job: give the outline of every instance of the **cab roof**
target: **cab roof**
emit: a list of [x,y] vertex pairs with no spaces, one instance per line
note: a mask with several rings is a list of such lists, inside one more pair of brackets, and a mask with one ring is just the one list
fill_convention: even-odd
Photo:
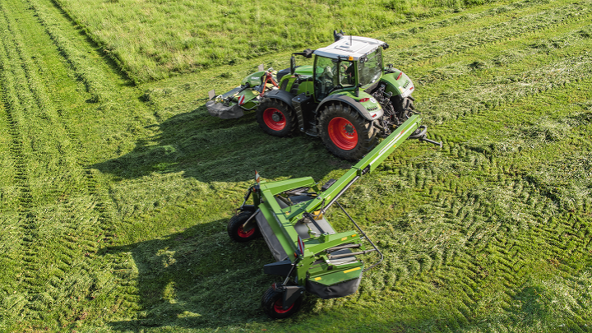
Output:
[[358,60],[362,57],[374,51],[386,43],[377,39],[355,36],[343,36],[341,39],[326,47],[321,48],[314,51],[315,56],[316,55],[334,59],[353,57],[353,61]]

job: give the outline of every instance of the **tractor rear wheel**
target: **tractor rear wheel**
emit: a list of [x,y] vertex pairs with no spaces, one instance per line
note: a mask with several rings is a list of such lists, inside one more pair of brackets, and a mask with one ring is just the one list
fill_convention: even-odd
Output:
[[256,114],[257,121],[262,129],[268,134],[280,137],[286,137],[291,135],[295,130],[297,123],[295,112],[286,104],[276,99],[265,99],[260,105]]
[[355,110],[348,106],[340,104],[332,104],[323,109],[320,116],[319,121],[321,128],[320,136],[329,151],[338,157],[346,160],[355,161],[360,159],[374,147],[376,143],[376,130],[370,121],[366,120]]
[[255,212],[246,210],[241,212],[230,219],[227,226],[227,231],[231,239],[237,242],[247,242],[252,240],[258,237],[260,233],[259,229],[254,217],[249,223],[247,228],[243,227],[243,225],[252,215]]
[[270,317],[274,319],[281,319],[286,318],[290,316],[299,311],[302,304],[302,297],[300,297],[287,309],[283,309],[283,296],[281,292],[277,291],[271,286],[264,294],[262,298],[262,306],[265,313]]

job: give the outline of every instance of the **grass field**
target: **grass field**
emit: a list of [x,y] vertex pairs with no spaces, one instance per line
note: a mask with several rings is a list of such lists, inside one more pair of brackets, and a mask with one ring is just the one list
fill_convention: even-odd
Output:
[[104,49],[106,54],[120,64],[129,77],[136,82],[144,82],[166,78],[172,75],[198,71],[215,65],[228,64],[238,64],[262,55],[308,47],[307,43],[322,44],[331,39],[333,29],[340,28],[359,35],[422,18],[494,1],[496,0],[375,0],[361,2],[334,0],[330,1],[300,0],[257,2],[243,0],[223,1],[136,1],[114,0],[103,1],[91,0],[54,0],[70,17],[87,31],[89,36]]
[[[83,332],[264,332],[591,332],[592,328],[592,1],[536,0],[485,2],[405,2],[367,1],[370,8],[386,8],[371,15],[355,17],[360,7],[305,1],[247,7],[251,16],[243,17],[230,2],[214,2],[199,8],[194,2],[134,1],[6,0],[0,2],[0,265],[0,332],[70,331]],[[382,39],[391,45],[384,56],[416,81],[415,99],[432,139],[444,141],[443,149],[413,141],[406,142],[377,171],[357,182],[341,201],[385,252],[385,262],[364,276],[359,292],[346,298],[325,301],[307,295],[303,311],[288,320],[270,321],[259,307],[260,297],[274,279],[262,273],[262,266],[273,260],[263,239],[246,245],[230,242],[225,225],[251,182],[256,168],[266,180],[310,176],[321,182],[341,176],[350,165],[331,156],[317,139],[301,136],[279,139],[260,132],[253,114],[231,121],[210,117],[204,107],[208,90],[227,91],[261,63],[280,69],[287,67],[290,53],[305,47],[315,48],[331,43],[331,29],[343,27],[334,22],[344,22],[344,30]],[[292,33],[296,26],[287,27],[290,39],[279,41],[276,26],[236,28],[240,21],[262,12],[284,11],[297,2],[301,8],[325,7],[302,35]],[[163,46],[161,41],[179,42],[190,26],[199,33],[211,35],[207,46]],[[335,209],[330,218],[337,228],[350,229],[347,218]],[[131,43],[132,39],[164,57],[162,62]],[[217,13],[193,25],[193,11]],[[170,8],[170,30],[162,29],[164,8]],[[226,23],[221,8],[235,11]],[[154,21],[137,22],[154,11]],[[305,9],[293,15],[307,16]]]

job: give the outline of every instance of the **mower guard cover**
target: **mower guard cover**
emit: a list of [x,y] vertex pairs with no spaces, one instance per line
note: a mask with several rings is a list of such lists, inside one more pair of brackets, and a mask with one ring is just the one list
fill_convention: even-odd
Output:
[[222,103],[217,103],[211,99],[210,101],[206,102],[206,106],[208,111],[210,115],[224,119],[228,119],[239,118],[244,115],[243,109],[237,104],[232,105],[230,106],[226,106]]
[[[258,103],[256,99],[259,95],[259,91],[256,90],[247,86],[239,86],[212,100],[206,102],[206,107],[210,115],[218,117],[222,119],[230,119],[242,117],[244,114],[244,110],[249,110]],[[251,106],[251,108],[244,109],[245,106]],[[242,101],[242,106],[237,102]],[[220,102],[221,99],[224,102]]]

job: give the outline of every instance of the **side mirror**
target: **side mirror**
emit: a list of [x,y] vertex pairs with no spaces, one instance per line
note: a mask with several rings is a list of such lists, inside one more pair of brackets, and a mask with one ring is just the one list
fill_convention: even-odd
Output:
[[294,75],[295,73],[296,64],[295,57],[293,56],[291,56],[290,63],[290,71],[291,75]]

